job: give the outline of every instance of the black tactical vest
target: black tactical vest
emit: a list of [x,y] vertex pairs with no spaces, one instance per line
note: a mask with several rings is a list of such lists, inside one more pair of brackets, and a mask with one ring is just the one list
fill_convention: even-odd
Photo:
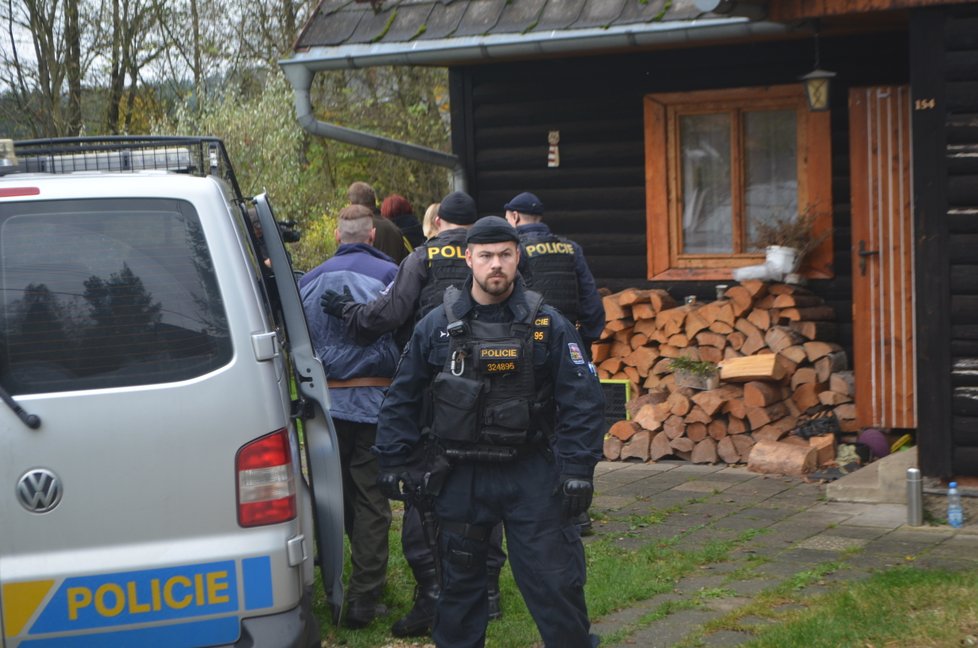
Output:
[[450,286],[462,287],[470,274],[470,270],[465,261],[465,254],[467,229],[463,228],[455,228],[440,234],[420,248],[427,268],[427,280],[421,290],[418,309],[416,313],[416,320],[419,320],[436,307],[442,303],[445,290]]
[[545,303],[559,310],[571,323],[576,323],[580,317],[580,308],[577,273],[575,267],[575,251],[571,242],[549,232],[548,234],[521,234],[520,238],[526,260],[526,271],[524,275],[527,287],[543,295]]
[[[445,292],[445,304],[450,339],[448,356],[442,369],[433,380],[431,391],[432,418],[430,431],[450,449],[493,448],[511,449],[539,442],[553,430],[548,408],[553,410],[552,389],[541,389],[535,383],[533,353],[534,326],[542,299],[538,293],[527,292],[524,312],[512,322],[488,323],[473,319],[458,319],[453,311],[460,294],[455,288]],[[487,454],[475,457],[489,460],[500,460]]]

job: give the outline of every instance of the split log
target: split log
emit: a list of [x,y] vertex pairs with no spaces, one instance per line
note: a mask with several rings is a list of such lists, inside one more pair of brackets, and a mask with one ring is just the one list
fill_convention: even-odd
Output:
[[784,400],[784,394],[780,385],[768,382],[756,381],[751,381],[744,384],[743,399],[748,408],[766,407],[780,401]]
[[634,332],[644,334],[651,340],[656,339],[656,335],[660,332],[654,317],[646,319],[637,319],[633,328]]
[[847,359],[844,351],[841,350],[824,356],[814,362],[817,377],[820,382],[828,382],[832,374],[847,369]]
[[790,382],[791,389],[794,391],[802,384],[813,383],[817,381],[816,373],[813,367],[799,367],[791,377]]
[[804,343],[803,345],[808,360],[813,363],[820,358],[835,352],[842,351],[842,347],[836,343],[817,340],[813,340]]
[[649,460],[650,444],[650,432],[646,430],[640,430],[626,442],[623,443],[620,456],[622,460],[630,458],[637,458],[644,462]]
[[710,346],[698,346],[700,360],[707,361],[717,364],[724,359],[724,355],[720,348]]
[[670,441],[683,435],[684,434],[686,425],[684,419],[680,416],[673,415],[664,421],[663,426],[663,430],[667,437]]
[[751,309],[753,302],[753,297],[744,284],[733,286],[727,289],[724,296],[730,301],[733,314],[739,318]]
[[636,368],[640,376],[644,377],[648,375],[649,371],[658,359],[658,354],[654,348],[643,346],[636,349],[622,359],[625,364]]
[[771,316],[769,310],[754,308],[747,314],[747,320],[749,321],[761,330],[767,330],[771,325]]
[[700,346],[705,346],[716,347],[717,349],[721,349],[726,345],[727,341],[726,336],[707,330],[698,333],[695,338],[696,343]]
[[803,346],[799,345],[794,345],[783,349],[780,353],[781,356],[790,360],[795,363],[799,364],[807,359],[807,355],[804,350]]
[[816,466],[816,450],[810,447],[806,448],[785,443],[764,441],[758,443],[751,449],[748,460],[748,470],[759,473],[770,474],[801,475],[811,472]]
[[650,444],[649,459],[654,461],[673,454],[673,450],[670,444],[670,440],[668,436],[665,432],[660,432],[653,437]]
[[851,397],[855,394],[854,381],[854,376],[852,371],[838,371],[831,375],[829,381],[829,387],[831,391],[846,395]]
[[637,322],[643,320],[650,320],[654,319],[657,312],[651,303],[636,303],[631,306],[631,314],[633,319]]
[[635,422],[627,420],[620,420],[613,424],[609,430],[608,434],[617,438],[622,441],[627,441],[641,429]]
[[621,457],[621,450],[624,443],[618,438],[611,435],[607,435],[604,437],[603,448],[603,454],[606,460],[613,461],[618,461]]
[[693,405],[690,411],[685,417],[687,424],[692,424],[696,423],[705,425],[711,421],[712,417],[706,413],[702,408],[697,405]]
[[610,349],[610,344],[596,343],[591,345],[591,351],[592,361],[596,366],[609,357]]
[[773,306],[780,309],[789,308],[802,308],[823,305],[825,300],[815,295],[795,294],[780,294],[775,297]]
[[723,335],[728,335],[734,331],[733,325],[720,321],[715,321],[710,324],[709,330],[716,333]]
[[788,415],[788,410],[784,402],[780,402],[764,407],[747,407],[747,418],[751,426],[752,430],[757,430],[761,427],[767,424],[780,419]]
[[706,321],[699,313],[698,310],[691,310],[686,316],[684,332],[688,339],[692,339],[701,331],[708,329],[710,322]]
[[708,416],[713,417],[715,413],[723,407],[728,401],[742,397],[743,390],[734,385],[725,385],[716,389],[701,391],[695,394],[691,397],[692,401],[704,411]]
[[829,390],[826,390],[818,394],[819,401],[822,405],[831,406],[833,407],[839,405],[852,402],[852,397]]
[[677,390],[668,397],[667,401],[670,405],[670,412],[674,415],[682,417],[689,413],[692,406],[690,399]]
[[740,455],[735,446],[731,437],[726,437],[718,441],[716,450],[719,457],[724,463],[731,464],[735,464],[741,462]]
[[802,413],[820,405],[819,394],[827,390],[827,383],[821,382],[810,382],[799,385],[794,391],[792,395],[792,399]]
[[746,355],[754,355],[766,347],[762,334],[758,333],[752,333],[748,335],[746,340],[739,350]]
[[727,435],[739,435],[744,434],[750,430],[747,421],[742,417],[734,417],[732,416],[727,419]]
[[691,462],[698,464],[716,464],[718,459],[717,448],[717,443],[714,439],[707,437],[695,444],[691,454]]
[[697,443],[707,437],[707,426],[703,423],[690,423],[687,417],[687,423],[685,432],[685,436],[694,443]]
[[710,421],[707,425],[707,433],[709,437],[718,440],[725,438],[727,435],[727,422],[721,418],[717,418]]
[[644,394],[634,397],[628,401],[625,405],[626,410],[630,416],[634,419],[638,411],[645,405],[654,405],[665,401],[668,397],[668,393],[664,391],[652,390]]
[[683,436],[670,440],[670,445],[674,451],[682,453],[688,453],[692,451],[695,445],[694,442],[687,437]]
[[792,430],[796,428],[796,418],[791,416],[786,416],[778,420],[764,425],[751,431],[751,436],[756,442],[765,441],[777,441],[788,435]]
[[741,458],[741,461],[746,462],[749,456],[751,450],[755,444],[755,441],[749,436],[751,435],[738,435],[731,437],[733,443]]
[[810,340],[835,341],[837,337],[837,327],[834,322],[820,321],[790,321],[789,327],[798,332],[806,338]]
[[778,363],[776,354],[764,354],[727,359],[720,364],[720,377],[722,381],[743,382],[755,380],[780,380],[784,378],[784,368]]
[[648,335],[641,333],[633,333],[631,337],[629,338],[628,343],[633,350],[637,349],[646,345],[648,341]]
[[835,311],[830,305],[822,305],[803,308],[786,308],[781,310],[780,317],[791,321],[835,321]]
[[787,327],[781,326],[773,326],[767,330],[764,336],[764,341],[771,350],[778,353],[789,347],[803,343],[805,339],[802,335]]
[[606,320],[610,322],[611,320],[623,319],[630,316],[630,308],[623,307],[619,302],[616,294],[603,296],[602,301],[604,308]]
[[822,467],[826,466],[834,462],[837,454],[836,439],[834,433],[810,437],[808,440],[809,445],[816,450],[816,462],[817,466]]

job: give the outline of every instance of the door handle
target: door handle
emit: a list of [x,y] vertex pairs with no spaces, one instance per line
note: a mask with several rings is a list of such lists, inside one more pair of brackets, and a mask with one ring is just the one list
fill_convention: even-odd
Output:
[[879,250],[867,250],[865,240],[860,240],[858,245],[859,267],[861,276],[865,276],[866,272],[866,258],[869,256],[879,256]]

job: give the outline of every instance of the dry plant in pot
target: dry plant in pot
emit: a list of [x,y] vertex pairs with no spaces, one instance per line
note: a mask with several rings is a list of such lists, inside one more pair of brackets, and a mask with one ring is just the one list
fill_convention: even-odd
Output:
[[764,249],[766,253],[766,263],[782,273],[788,274],[796,272],[805,258],[825,240],[827,233],[814,235],[813,231],[816,218],[813,210],[809,208],[800,214],[786,213],[769,220],[757,222],[751,244],[758,248]]

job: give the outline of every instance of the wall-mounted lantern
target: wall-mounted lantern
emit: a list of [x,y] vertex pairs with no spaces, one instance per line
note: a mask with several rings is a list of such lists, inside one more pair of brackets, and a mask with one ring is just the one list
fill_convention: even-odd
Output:
[[820,69],[819,33],[817,24],[814,32],[815,58],[815,69],[800,78],[804,83],[806,98],[811,111],[823,111],[828,110],[830,97],[830,80],[835,77],[836,73]]

